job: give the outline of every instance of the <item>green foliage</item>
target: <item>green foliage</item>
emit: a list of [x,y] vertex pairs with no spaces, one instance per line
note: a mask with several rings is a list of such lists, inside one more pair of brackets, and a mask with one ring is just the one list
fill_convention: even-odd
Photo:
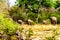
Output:
[[15,33],[15,31],[16,31],[18,26],[17,25],[16,23],[3,14],[0,14],[0,32],[2,28],[3,33],[4,32],[5,32],[10,35]]
[[[12,7],[11,11],[10,12],[11,17],[15,20],[15,21],[20,19],[24,21],[28,19],[31,19],[31,20],[36,21],[38,15],[38,0],[17,0],[18,4],[19,4],[19,6],[21,6],[21,7]],[[50,11],[50,9],[47,10],[46,12],[45,10],[42,10],[42,7],[40,11],[40,14],[39,14],[38,20],[41,24],[42,20],[50,19],[50,17],[54,16],[57,17],[57,22],[60,23],[59,19],[60,20],[60,12],[58,11],[57,12],[49,12]],[[55,0],[54,2],[53,0],[42,0],[42,2],[41,2],[40,7],[42,5],[44,7],[45,6],[45,7],[49,7],[49,8],[56,7],[57,5],[59,5],[59,0]],[[26,12],[26,9],[28,9],[28,12]],[[23,13],[26,12],[26,14]],[[23,11],[22,8],[23,8]],[[25,7],[23,8],[23,7]],[[59,7],[59,6],[58,6]],[[24,9],[25,8],[25,9]]]
[[30,11],[37,12],[38,8],[38,0],[17,0],[19,7],[23,6]]
[[38,17],[39,22],[43,22],[41,21],[46,20],[50,19],[51,15],[52,17],[52,13],[50,12],[45,11],[41,11],[39,15],[39,19]]
[[52,13],[54,12],[42,11],[41,12],[39,16],[39,22],[42,22],[42,20],[46,20],[49,19],[54,16],[57,18],[57,23],[60,23],[60,12],[59,11]]
[[[19,7],[25,7],[25,9],[28,9],[27,17],[35,21],[36,21],[37,16],[38,14],[37,15],[38,11],[38,9],[39,3],[38,5],[39,1],[37,0],[17,0],[17,1],[19,5]],[[39,15],[38,20],[40,22],[42,22],[42,20],[49,19],[51,18],[49,17],[56,16],[58,20],[58,24],[59,22],[60,24],[59,19],[60,21],[59,17],[60,19],[59,12],[55,13],[42,10]],[[52,8],[56,8],[60,7],[60,0],[40,0],[41,4],[40,3],[40,8],[42,6],[43,7]]]
[[34,21],[36,21],[37,15],[36,13],[30,12],[27,14],[28,19],[30,19]]
[[[39,1],[37,0],[17,0],[18,4],[20,7],[23,6],[27,9],[34,12],[39,12],[37,11],[38,9],[39,3],[38,5]],[[59,7],[58,4],[59,6],[59,0],[40,0],[40,4],[41,2],[40,7],[42,4],[43,7],[47,7],[51,8],[56,6]]]
[[[10,16],[16,21],[20,19],[24,21],[27,21],[25,20],[30,19],[34,21],[35,23],[38,15],[37,13],[34,13],[30,11],[28,13],[24,14],[24,10],[23,12],[22,9],[18,7],[12,7],[12,9],[10,11]],[[40,24],[42,21],[42,20],[46,20],[51,18],[53,16],[57,17],[57,22],[60,23],[60,12],[59,11],[55,12],[51,12],[47,11],[41,9],[38,20]],[[17,9],[18,9],[18,10],[17,11]]]
[[54,7],[56,3],[54,2],[56,1],[50,0],[42,0],[42,3],[41,4],[46,7],[50,7],[50,8]]
[[22,21],[27,20],[27,17],[24,13],[21,8],[14,6],[16,7],[12,7],[10,11],[10,15],[13,19],[13,20],[17,21],[18,20],[24,20]]
[[56,3],[55,9],[56,8],[60,7],[60,0],[57,0]]
[[48,7],[52,8],[52,7],[56,8],[60,7],[60,0],[42,0],[42,3],[41,3],[44,7]]
[[25,20],[26,16],[21,13],[15,13],[12,15],[14,20],[16,21],[22,19],[20,20]]
[[[30,19],[34,21],[36,21],[37,15],[37,13],[35,13],[31,12],[31,11],[25,14],[21,9],[22,8],[17,7],[19,8],[15,7],[12,7],[10,11],[10,16],[14,19],[12,20],[18,21],[16,20],[28,21],[26,20]],[[18,9],[18,10],[17,11],[17,9]],[[34,24],[34,23],[33,22],[33,24]]]
[[[20,7],[23,6],[27,9],[34,12],[39,12],[37,11],[38,9],[39,3],[38,5],[39,1],[37,0],[17,0],[18,4]],[[60,7],[60,0],[40,0],[41,3],[40,6],[42,5],[44,7],[52,8],[52,7],[56,8]]]

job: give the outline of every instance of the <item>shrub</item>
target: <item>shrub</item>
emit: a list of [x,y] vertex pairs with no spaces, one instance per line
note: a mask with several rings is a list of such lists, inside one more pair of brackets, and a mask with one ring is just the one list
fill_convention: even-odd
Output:
[[21,13],[15,13],[11,16],[13,16],[13,20],[17,21],[18,20],[23,20],[23,22],[26,18],[26,16]]
[[18,25],[13,21],[3,14],[0,14],[0,32],[2,28],[3,33],[4,32],[5,32],[10,35],[15,33],[15,32],[17,29]]
[[41,20],[45,20],[50,19],[50,18],[52,14],[53,13],[42,11],[41,11],[39,15],[38,21],[41,22],[43,21]]
[[[22,9],[18,7],[13,7],[10,11],[10,16],[16,21],[20,19],[21,20],[25,21],[29,19],[33,20],[35,23],[38,15],[38,13],[34,13],[30,11],[29,11],[25,14],[24,15],[24,10],[20,10]],[[57,17],[57,22],[60,23],[60,20],[59,22],[60,18],[60,12],[59,11],[55,12],[54,12],[47,11],[51,9],[44,10],[46,9],[42,9],[40,12],[38,19],[38,22],[41,23],[43,19],[44,20],[49,19],[53,16]],[[18,9],[18,10],[17,11],[17,9]]]
[[50,7],[51,8],[55,6],[56,2],[51,0],[42,0],[41,4],[46,7]]
[[27,14],[28,19],[30,19],[34,21],[36,21],[37,15],[36,13],[30,12]]
[[60,0],[57,0],[56,3],[55,8],[56,8],[60,7]]
[[23,21],[27,19],[27,17],[24,13],[23,11],[25,11],[21,8],[17,7],[12,7],[10,10],[10,15],[13,19],[13,20],[17,21],[18,20],[23,20]]
[[57,23],[60,23],[60,12],[59,11],[52,13],[54,12],[42,11],[41,12],[39,15],[40,15],[39,18],[39,22],[42,22],[42,20],[45,20],[49,19],[54,16],[57,18]]

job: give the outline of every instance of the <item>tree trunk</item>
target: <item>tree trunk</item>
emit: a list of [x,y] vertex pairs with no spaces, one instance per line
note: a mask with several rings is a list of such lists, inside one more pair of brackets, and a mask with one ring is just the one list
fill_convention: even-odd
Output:
[[6,0],[7,4],[8,8],[9,6],[9,0]]
[[40,1],[42,0],[38,0],[38,4],[39,2],[38,7],[38,15],[36,21],[38,24],[38,20],[40,11]]

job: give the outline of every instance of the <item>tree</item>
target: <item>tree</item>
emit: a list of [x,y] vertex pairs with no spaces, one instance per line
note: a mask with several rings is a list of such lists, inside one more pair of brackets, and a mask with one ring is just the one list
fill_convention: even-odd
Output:
[[39,17],[41,5],[42,0],[38,0],[38,16],[36,20],[37,24],[38,23],[38,19]]
[[8,8],[9,6],[9,0],[6,0],[7,4]]
[[55,8],[56,8],[60,7],[60,0],[57,0],[56,3]]
[[38,7],[38,0],[17,0],[19,7],[24,6],[26,6],[24,7],[30,11],[35,12],[33,13],[37,13]]
[[45,7],[50,7],[51,8],[55,6],[56,1],[50,0],[42,0],[41,4]]

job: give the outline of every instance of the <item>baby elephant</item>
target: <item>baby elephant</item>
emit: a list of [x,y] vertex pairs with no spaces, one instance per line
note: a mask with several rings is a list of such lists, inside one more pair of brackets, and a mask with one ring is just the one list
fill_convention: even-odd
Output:
[[55,17],[51,17],[50,20],[51,20],[51,24],[57,24],[57,18]]
[[28,25],[33,25],[35,23],[30,19],[28,19],[27,22]]
[[20,24],[21,24],[25,23],[21,20],[18,20],[16,21]]
[[45,21],[44,19],[42,23],[46,25],[47,23],[46,19]]

